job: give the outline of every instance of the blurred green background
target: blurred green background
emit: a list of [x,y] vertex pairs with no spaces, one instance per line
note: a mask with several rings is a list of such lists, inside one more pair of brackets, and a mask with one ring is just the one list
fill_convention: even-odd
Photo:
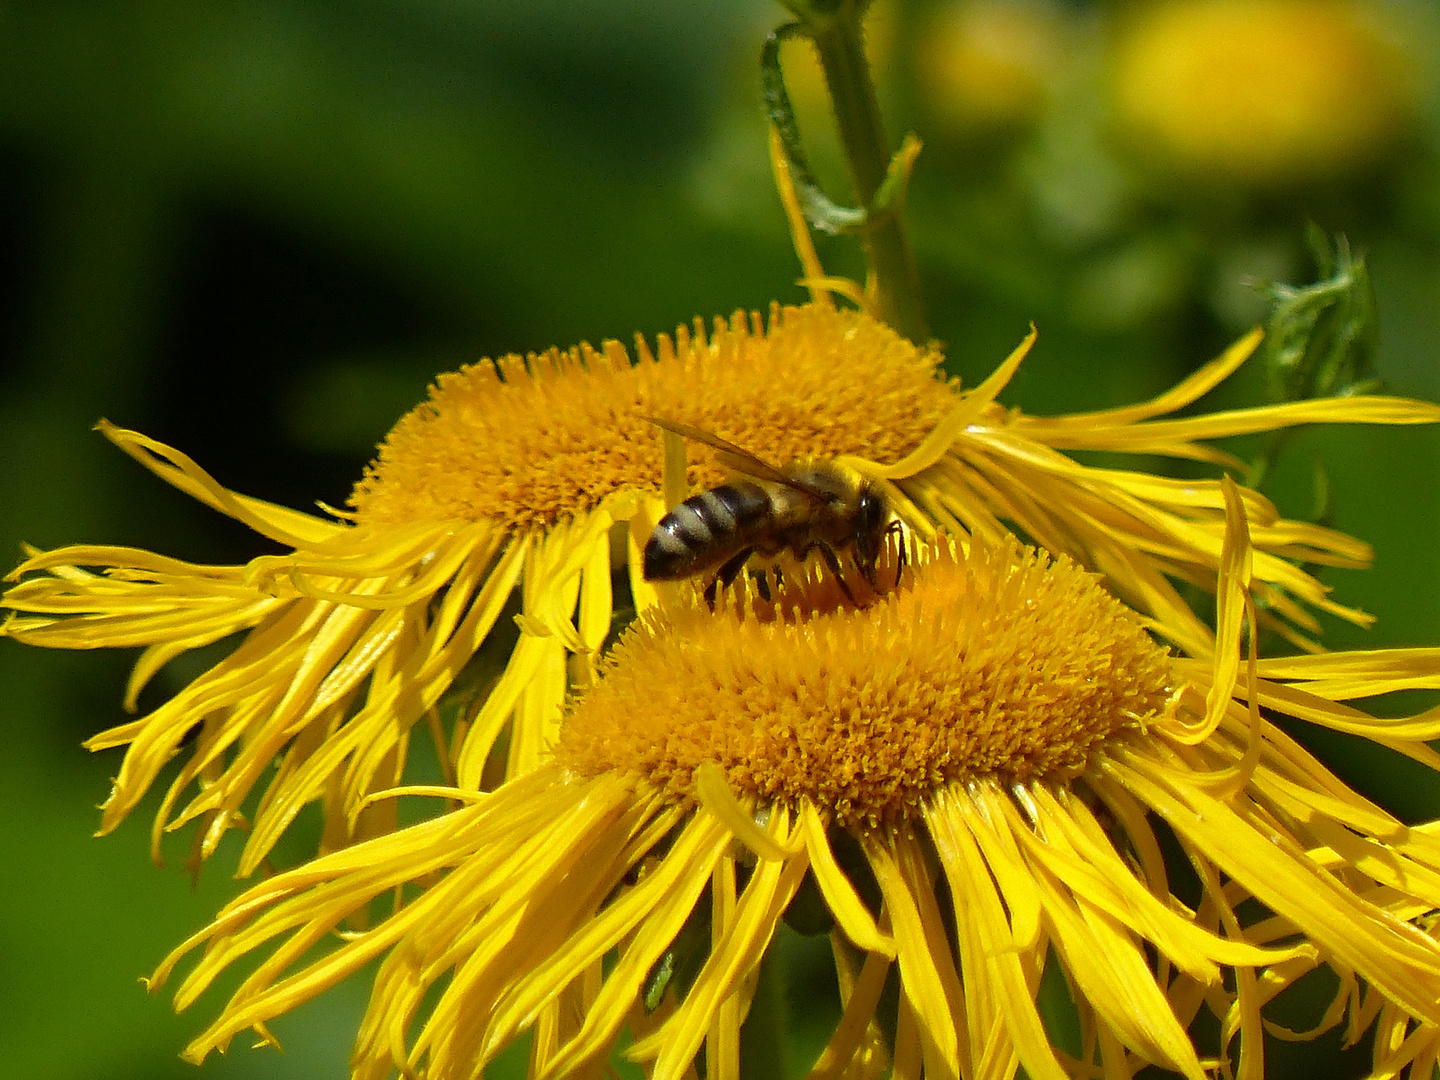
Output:
[[[90,431],[101,415],[185,450],[229,487],[289,505],[342,504],[374,444],[438,372],[489,354],[671,330],[676,323],[803,298],[781,211],[770,185],[756,63],[762,35],[785,15],[771,0],[561,2],[557,0],[242,0],[212,5],[153,0],[0,2],[0,544],[132,543],[197,561],[239,562],[265,550],[258,539],[168,490]],[[1041,340],[1004,400],[1042,414],[1122,403],[1168,386],[1265,314],[1246,278],[1306,280],[1302,227],[1310,219],[1368,254],[1382,313],[1379,373],[1391,392],[1440,400],[1440,35],[1428,3],[1263,0],[1235,3],[881,3],[870,36],[894,139],[913,129],[926,140],[908,207],[934,330],[967,383],[984,376],[1036,321]],[[6,749],[0,763],[0,1057],[7,1075],[52,1080],[194,1077],[340,1078],[365,987],[348,985],[275,1025],[286,1053],[237,1048],[197,1072],[175,1056],[210,1013],[176,1017],[136,981],[235,891],[222,851],[193,890],[179,867],[189,838],[171,838],[166,869],[149,863],[144,814],[102,841],[89,838],[118,756],[91,757],[79,742],[116,722],[127,656],[43,654],[0,640]],[[1310,514],[1313,461],[1329,470],[1338,525],[1375,543],[1375,570],[1329,576],[1342,598],[1380,616],[1374,631],[1329,626],[1329,645],[1440,644],[1440,430],[1307,431],[1293,442],[1267,490],[1292,517]],[[1424,776],[1337,740],[1312,738],[1348,778],[1408,817],[1440,815],[1440,798]],[[819,170],[844,195],[807,58],[789,53],[786,69]],[[1216,394],[1217,407],[1263,401],[1265,378],[1257,369]],[[852,246],[837,240],[820,248],[831,271],[860,273]],[[1332,1059],[1334,1075],[1354,1075],[1355,1057]]]

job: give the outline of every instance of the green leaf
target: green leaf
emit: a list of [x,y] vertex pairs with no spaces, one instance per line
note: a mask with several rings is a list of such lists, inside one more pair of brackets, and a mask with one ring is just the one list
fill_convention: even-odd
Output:
[[1273,304],[1262,355],[1275,401],[1295,401],[1374,392],[1380,386],[1373,367],[1378,344],[1378,318],[1374,292],[1363,255],[1352,255],[1344,236],[1332,240],[1312,224],[1305,237],[1321,277],[1315,283],[1299,287],[1269,282],[1257,283]]

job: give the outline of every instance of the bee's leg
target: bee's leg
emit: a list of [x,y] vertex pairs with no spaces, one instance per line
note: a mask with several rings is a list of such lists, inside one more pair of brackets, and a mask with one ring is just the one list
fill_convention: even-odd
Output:
[[722,565],[715,577],[706,588],[704,596],[708,606],[713,610],[719,588],[728,588],[736,579],[753,553],[753,548],[744,548]]
[[[782,581],[779,568],[771,567],[752,575],[758,591],[762,599],[767,602],[771,602]],[[774,579],[772,585],[772,574]]]
[[817,541],[809,546],[818,549],[833,575],[838,586],[852,605],[858,606],[858,602],[845,579],[838,556],[832,547],[822,541]]
[[754,553],[754,549],[747,547],[736,554],[721,567],[717,575],[717,580],[723,587],[728,587],[735,581],[750,558]]
[[898,557],[894,584],[891,588],[899,588],[901,577],[908,561],[908,552],[904,530],[902,523],[897,519],[891,521],[885,531],[887,535],[894,534],[899,537],[898,550]]

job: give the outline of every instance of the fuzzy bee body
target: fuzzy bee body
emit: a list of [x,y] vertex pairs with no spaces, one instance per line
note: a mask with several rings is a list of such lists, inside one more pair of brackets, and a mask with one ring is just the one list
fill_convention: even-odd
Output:
[[771,494],[760,483],[738,480],[687,498],[662,518],[647,543],[644,553],[643,573],[647,580],[679,580],[705,573],[722,565],[737,552],[764,540],[770,530]]
[[670,421],[654,420],[657,425],[721,450],[720,460],[743,476],[685,499],[660,519],[643,551],[643,576],[650,581],[681,580],[717,571],[706,593],[713,599],[715,587],[732,582],[752,555],[772,558],[788,550],[798,561],[818,549],[846,593],[838,553],[851,551],[856,566],[872,588],[878,588],[874,569],[886,535],[895,528],[879,490],[869,480],[832,462],[804,457],[778,469],[708,432]]

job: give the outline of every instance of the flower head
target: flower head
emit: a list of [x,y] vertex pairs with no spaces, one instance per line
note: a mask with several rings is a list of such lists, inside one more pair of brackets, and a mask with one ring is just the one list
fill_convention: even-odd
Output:
[[[618,343],[482,362],[438,379],[430,399],[396,425],[338,521],[293,512],[227,491],[185,455],[136,433],[101,424],[105,435],[166,480],[290,549],[240,566],[200,566],[133,549],[85,545],[31,555],[3,602],[26,615],[6,623],[6,634],[31,644],[76,648],[143,646],[126,694],[127,709],[163,664],[190,650],[243,634],[232,652],[152,713],[92,738],[90,748],[129,747],[104,813],[103,831],[119,823],[198,729],[188,761],[173,779],[154,825],[157,858],[162,830],[202,819],[197,855],[207,856],[242,815],[253,786],[266,784],[242,858],[242,873],[258,865],[303,804],[325,801],[328,847],[393,827],[383,811],[360,811],[368,793],[400,782],[414,725],[429,724],[450,780],[474,791],[491,750],[511,721],[508,771],[529,769],[555,728],[568,683],[567,655],[587,662],[611,628],[612,528],[627,528],[633,553],[660,514],[660,435],[643,413],[693,420],[774,459],[850,453],[892,463],[914,449],[954,404],[954,392],[937,374],[938,355],[915,348],[873,320],[814,306],[773,311],[768,329],[756,315],[661,337],[655,350],[639,340],[634,363]],[[490,693],[467,711],[458,732],[443,731],[436,708],[496,626],[515,588],[523,589],[521,638]],[[654,596],[630,558],[632,594],[642,606]],[[696,483],[716,484],[724,472],[701,463],[691,473]]]
[[[906,823],[939,783],[983,773],[1019,782],[1082,773],[1090,750],[1123,726],[1141,726],[1167,713],[1171,691],[1169,660],[1124,606],[1068,560],[1056,565],[1034,551],[973,547],[966,557],[943,545],[924,571],[923,588],[901,588],[883,602],[864,609],[851,608],[829,581],[787,590],[781,610],[729,611],[719,617],[693,602],[643,621],[611,651],[600,678],[561,733],[556,758],[577,775],[636,774],[679,803],[693,790],[695,771],[707,763],[719,764],[730,786],[764,802],[813,802],[846,827]],[[636,723],[635,703],[650,698],[665,715],[653,726]]]
[[[768,330],[758,317],[737,315],[707,336],[702,324],[661,339],[655,351],[638,338],[636,363],[613,341],[598,352],[587,347],[473,365],[437,379],[429,401],[404,417],[386,438],[351,499],[357,523],[396,525],[439,520],[497,521],[522,531],[547,531],[597,509],[619,493],[659,490],[661,476],[658,431],[646,418],[647,412],[707,429],[768,460],[783,462],[808,454],[826,457],[853,454],[892,464],[914,449],[954,405],[953,390],[937,375],[938,353],[917,348],[872,319],[816,305],[773,310]],[[715,466],[698,465],[691,473],[692,483],[713,487],[727,475]]]
[[[232,651],[152,712],[92,738],[91,749],[128,748],[103,814],[102,832],[119,824],[188,744],[154,821],[156,857],[163,832],[199,819],[194,860],[210,855],[227,829],[253,818],[239,868],[253,871],[306,803],[324,804],[326,850],[394,828],[390,807],[369,804],[368,795],[403,782],[412,732],[422,724],[437,745],[445,782],[470,793],[488,786],[487,775],[517,775],[536,767],[557,731],[569,687],[588,683],[616,608],[611,572],[624,565],[630,605],[642,611],[656,604],[656,589],[642,578],[638,553],[662,512],[660,435],[647,414],[702,427],[777,465],[805,455],[837,459],[885,488],[895,514],[921,536],[940,529],[995,544],[1014,532],[1105,576],[1108,587],[1186,651],[1203,656],[1211,633],[1176,591],[1177,580],[1213,590],[1225,524],[1220,484],[1080,465],[1063,451],[1089,449],[1230,461],[1199,440],[1318,421],[1431,423],[1440,409],[1419,403],[1361,396],[1167,420],[1155,418],[1191,403],[1241,364],[1259,339],[1253,334],[1161,399],[1115,410],[1048,419],[1027,417],[994,401],[1029,347],[1024,344],[988,380],[965,392],[939,376],[939,352],[915,347],[869,316],[815,303],[685,331],[629,354],[616,343],[482,363],[439,378],[430,399],[399,422],[352,496],[352,511],[326,520],[229,492],[183,454],[138,434],[102,425],[105,434],[162,478],[288,549],[241,566],[199,566],[141,550],[90,545],[31,554],[2,602],[15,612],[3,632],[29,644],[68,648],[143,647],[124,698],[129,709],[154,673],[182,653],[226,640]],[[1254,583],[1270,626],[1300,642],[1318,630],[1312,608],[1363,621],[1364,615],[1337,605],[1297,562],[1363,566],[1369,548],[1337,532],[1282,519],[1260,494],[1241,493],[1256,549]],[[704,460],[691,466],[689,484],[713,487],[726,473]],[[511,645],[496,629],[517,595],[519,638]],[[475,658],[491,666],[471,681]],[[456,693],[468,680],[484,689]]]
[[[1258,1069],[1266,972],[1326,962],[1423,1021],[1439,1022],[1440,944],[1397,916],[1399,897],[1422,911],[1440,904],[1440,839],[1401,824],[1345,787],[1261,713],[1261,708],[1356,732],[1422,755],[1440,720],[1378,721],[1336,701],[1386,688],[1432,684],[1440,667],[1434,650],[1239,661],[1250,550],[1239,497],[1231,490],[1221,594],[1221,648],[1207,661],[1171,655],[1079,567],[1017,546],[943,540],[913,550],[896,589],[855,609],[829,580],[788,581],[766,602],[742,583],[713,610],[695,598],[636,623],[566,719],[552,760],[458,810],[271,879],[238,899],[162,965],[157,985],[187,951],[205,949],[176,996],[184,1007],[242,954],[276,945],[188,1053],[196,1059],[382,956],[352,1065],[358,1079],[407,1070],[436,1078],[472,1076],[525,1031],[533,1032],[530,1075],[551,1078],[598,1066],[629,1030],[628,1050],[655,1078],[681,1077],[702,1049],[714,1075],[731,1076],[756,971],[786,911],[809,878],[833,917],[846,1011],[816,1069],[836,1076],[862,1054],[887,1060],[903,1075],[1009,1075],[1017,1061],[1031,1076],[1124,1075],[1149,1062],[1199,1080],[1207,1071],[1186,1030],[1202,1008],[1214,1013],[1246,1074]],[[1034,993],[1052,949],[1073,990],[1086,1043],[1078,1063],[1051,1044]],[[1177,840],[1200,880],[1200,904],[1190,907],[1171,890],[1160,833]],[[392,889],[395,912],[312,958],[306,951]],[[669,952],[696,949],[699,972],[680,986],[661,978]],[[881,989],[898,964],[899,1013],[882,1016]],[[1241,916],[1243,898],[1259,899],[1268,916]]]
[[1375,24],[1379,13],[1347,0],[1181,0],[1152,6],[1140,15],[1119,42],[1113,73],[1118,116],[1126,130],[1147,152],[1186,172],[1207,172],[1248,182],[1274,183],[1342,172],[1366,163],[1392,142],[1413,103],[1406,60]]
[[979,1],[939,6],[927,24],[916,58],[920,87],[939,122],[962,133],[1015,126],[1033,121],[1043,107],[1065,53],[1065,27],[1056,6]]

